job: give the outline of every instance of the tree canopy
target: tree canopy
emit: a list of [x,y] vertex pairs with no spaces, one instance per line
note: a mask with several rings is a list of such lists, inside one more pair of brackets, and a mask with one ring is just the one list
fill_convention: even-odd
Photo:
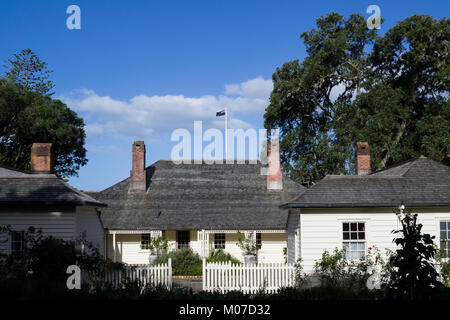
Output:
[[54,162],[54,172],[61,177],[75,176],[81,166],[87,164],[86,153],[84,146],[85,140],[84,121],[61,101],[39,93],[26,90],[19,84],[14,82],[10,79],[0,78],[0,164],[25,170],[30,168],[30,152],[33,142],[51,142]]
[[54,86],[52,82],[49,79],[50,73],[54,71],[47,69],[47,63],[40,60],[40,58],[30,49],[23,49],[20,53],[14,54],[14,59],[8,59],[7,61],[9,65],[5,65],[6,70],[4,76],[11,79],[15,82],[21,85],[25,90],[39,92],[37,93],[52,95],[51,91]]
[[450,19],[437,21],[426,15],[415,15],[400,22],[380,37],[376,29],[368,30],[364,16],[354,14],[346,18],[334,12],[317,19],[317,27],[300,35],[306,45],[307,57],[301,62],[297,60],[284,63],[273,75],[274,86],[265,115],[265,125],[268,129],[279,128],[281,156],[284,171],[292,178],[308,186],[323,178],[327,174],[346,174],[354,172],[355,145],[356,141],[368,141],[371,148],[371,164],[374,171],[398,162],[423,155],[450,165],[450,107],[448,99],[450,66],[449,59]]

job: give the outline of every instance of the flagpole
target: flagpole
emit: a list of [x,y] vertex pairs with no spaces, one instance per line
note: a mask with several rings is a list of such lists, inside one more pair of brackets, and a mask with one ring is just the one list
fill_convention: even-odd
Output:
[[228,143],[227,126],[227,122],[228,112],[226,107],[225,110],[225,160],[227,159],[228,151],[227,153],[228,148],[228,144],[227,141]]

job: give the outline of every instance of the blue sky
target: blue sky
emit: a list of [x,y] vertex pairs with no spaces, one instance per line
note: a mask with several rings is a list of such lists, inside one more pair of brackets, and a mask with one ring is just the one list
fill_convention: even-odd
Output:
[[[222,119],[215,119],[215,112],[225,105],[230,109],[230,127],[263,129],[263,116],[271,88],[271,74],[284,62],[305,57],[305,49],[299,37],[301,33],[314,27],[316,18],[334,11],[344,15],[360,13],[367,17],[366,8],[372,4],[378,5],[385,21],[380,32],[385,32],[399,21],[416,13],[427,14],[439,19],[449,13],[449,1],[289,1],[285,0],[257,1],[252,0],[236,1],[173,1],[169,0],[149,1],[83,1],[77,0],[31,1],[13,0],[0,3],[0,58],[2,62],[24,48],[32,48],[54,71],[52,78],[55,84],[55,97],[62,99],[86,121],[88,164],[80,170],[78,178],[71,178],[69,183],[83,190],[101,190],[127,177],[131,166],[131,145],[134,140],[145,140],[147,147],[147,165],[162,158],[170,158],[171,150],[176,143],[170,141],[170,133],[177,128],[192,129],[194,120],[203,120],[206,127],[222,127]],[[76,3],[81,9],[81,30],[67,30],[66,25],[66,7]]]

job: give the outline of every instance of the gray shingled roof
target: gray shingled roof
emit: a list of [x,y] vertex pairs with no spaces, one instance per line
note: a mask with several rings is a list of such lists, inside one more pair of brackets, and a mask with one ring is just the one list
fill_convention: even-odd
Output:
[[128,194],[129,178],[103,191],[89,194],[108,205],[102,212],[101,218],[105,228],[114,229],[189,230],[209,229],[210,230],[285,229],[287,221],[287,211],[279,208],[281,204],[299,194],[305,188],[287,178],[283,180],[284,189],[280,191],[267,191],[266,176],[260,174],[261,164],[183,164],[177,165],[169,160],[161,160],[146,168],[148,192],[144,194]]
[[450,168],[437,162],[422,156],[422,157],[401,163],[380,171],[375,172],[369,175],[355,176],[327,176],[315,185],[302,193],[294,200],[281,207],[303,207],[307,208],[334,207],[396,207],[403,202],[407,206],[450,206]]
[[82,205],[105,206],[104,204],[71,186],[53,174],[34,174],[12,169],[4,166],[0,166],[0,205]]

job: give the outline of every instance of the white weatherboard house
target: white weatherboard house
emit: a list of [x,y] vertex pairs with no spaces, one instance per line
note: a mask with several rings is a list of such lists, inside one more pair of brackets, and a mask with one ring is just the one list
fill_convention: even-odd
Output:
[[99,209],[105,205],[72,187],[51,173],[51,144],[43,143],[34,143],[31,152],[31,173],[0,166],[0,226],[10,226],[13,231],[0,234],[0,253],[12,253],[23,249],[25,232],[33,232],[42,231],[43,236],[51,236],[68,240],[75,240],[83,237],[98,247],[101,253],[104,253],[104,230],[100,218]]
[[[102,211],[101,217],[107,234],[107,256],[115,261],[131,264],[148,264],[150,252],[145,247],[152,236],[165,235],[172,249],[190,247],[203,257],[207,257],[212,249],[223,249],[239,259],[243,259],[242,251],[237,247],[238,231],[244,234],[253,234],[261,248],[258,257],[260,263],[281,263],[285,262],[284,251],[287,245],[286,229],[289,211],[279,208],[282,204],[300,193],[305,188],[287,178],[283,179],[279,166],[279,156],[278,145],[274,144],[270,153],[268,169],[259,163],[231,164],[175,164],[170,160],[160,160],[145,169],[145,146],[143,141],[136,141],[132,148],[132,168],[130,177],[102,191],[88,193],[93,197],[108,205]],[[268,175],[260,174],[266,170]]]
[[396,249],[391,231],[400,229],[400,222],[392,210],[402,203],[409,209],[418,214],[418,222],[423,224],[423,232],[436,236],[436,244],[446,249],[447,255],[450,254],[449,242],[450,238],[450,168],[433,160],[423,157],[404,162],[376,172],[370,173],[370,158],[369,145],[365,143],[357,143],[357,175],[343,176],[327,176],[312,187],[299,194],[296,199],[281,206],[289,211],[288,232],[288,262],[294,262],[301,258],[306,273],[312,273],[315,261],[320,259],[323,251],[346,248],[347,257],[351,259],[362,258],[370,246],[376,245],[383,252],[385,248]]

